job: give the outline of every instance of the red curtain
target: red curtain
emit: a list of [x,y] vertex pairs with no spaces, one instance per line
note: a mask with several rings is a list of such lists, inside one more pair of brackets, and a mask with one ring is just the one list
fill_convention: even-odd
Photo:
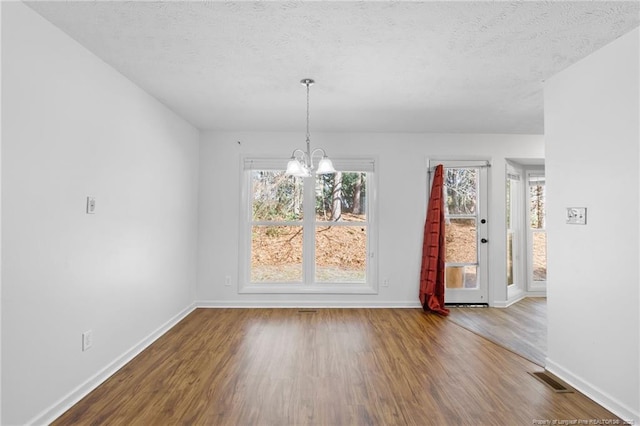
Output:
[[444,316],[449,315],[449,310],[444,307],[445,287],[444,277],[445,267],[445,230],[443,188],[443,165],[438,165],[435,170],[424,229],[424,233],[420,282],[420,291],[419,298],[425,311],[431,311]]

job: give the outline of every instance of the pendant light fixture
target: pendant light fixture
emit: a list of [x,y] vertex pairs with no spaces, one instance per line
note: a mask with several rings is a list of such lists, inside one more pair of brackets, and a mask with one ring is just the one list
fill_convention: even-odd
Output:
[[328,174],[336,172],[331,161],[327,156],[325,151],[321,148],[317,148],[311,151],[310,144],[309,119],[309,87],[314,84],[314,79],[302,79],[301,84],[306,86],[307,94],[306,136],[306,151],[299,149],[294,150],[287,166],[286,174],[297,177],[310,177],[311,173],[314,169],[313,159],[314,155],[319,154],[321,155],[317,168],[315,171],[316,174]]

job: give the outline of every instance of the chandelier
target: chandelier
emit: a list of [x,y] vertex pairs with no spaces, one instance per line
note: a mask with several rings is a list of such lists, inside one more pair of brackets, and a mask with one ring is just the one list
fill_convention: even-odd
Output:
[[311,151],[310,144],[309,119],[309,87],[314,84],[314,79],[301,79],[301,84],[306,85],[307,95],[306,135],[306,151],[299,149],[294,150],[287,166],[286,174],[297,177],[310,177],[314,169],[313,158],[317,153],[321,155],[315,174],[328,174],[336,172],[331,161],[327,156],[325,151],[321,148],[317,148]]

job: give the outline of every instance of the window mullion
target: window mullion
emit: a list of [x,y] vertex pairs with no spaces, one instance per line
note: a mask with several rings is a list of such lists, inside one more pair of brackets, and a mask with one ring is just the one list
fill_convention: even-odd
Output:
[[304,196],[303,209],[304,213],[303,222],[303,266],[304,284],[309,285],[315,283],[315,184],[316,180],[315,175],[310,178],[304,178]]

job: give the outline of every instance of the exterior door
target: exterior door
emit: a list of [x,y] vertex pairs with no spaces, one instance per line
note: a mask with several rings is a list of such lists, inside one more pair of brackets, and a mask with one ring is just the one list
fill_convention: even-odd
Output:
[[486,178],[487,174],[487,161],[430,161],[430,171],[438,164],[444,165],[445,216],[445,246],[446,250],[445,265],[445,304],[488,304],[487,247],[488,243],[487,232],[488,227]]

